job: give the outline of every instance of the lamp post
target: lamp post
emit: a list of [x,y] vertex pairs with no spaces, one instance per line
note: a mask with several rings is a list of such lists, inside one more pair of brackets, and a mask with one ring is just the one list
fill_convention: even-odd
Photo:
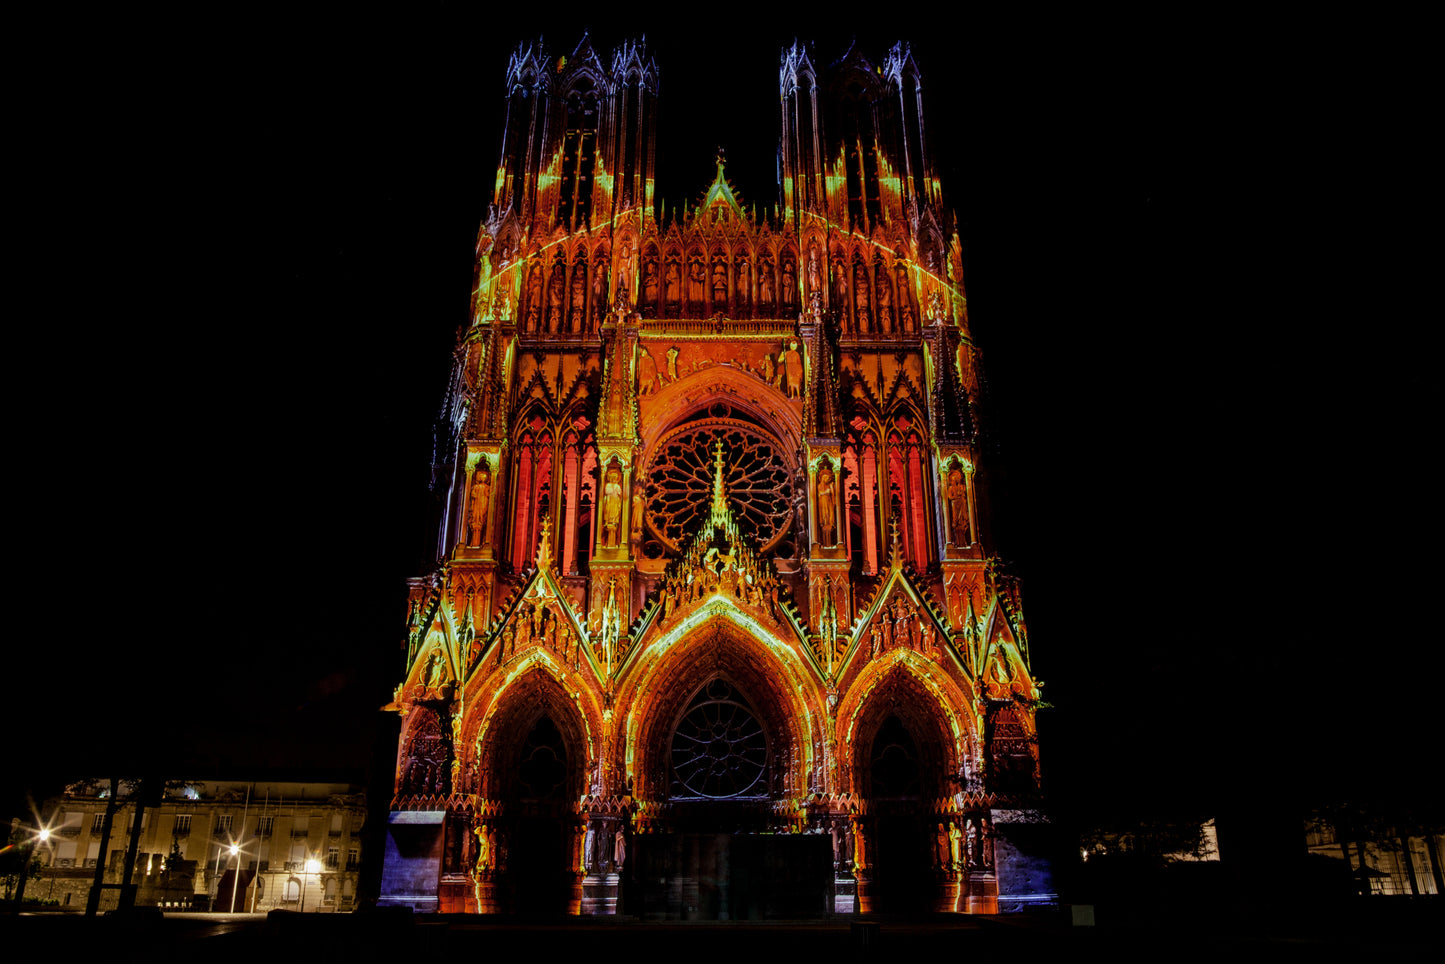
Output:
[[29,840],[23,841],[16,847],[20,861],[18,874],[19,880],[16,888],[14,900],[17,911],[23,903],[23,898],[30,870],[30,865],[34,855],[34,850],[37,843],[47,843],[50,835],[49,827],[41,827]]
[[311,874],[320,872],[320,861],[313,857],[308,857],[303,864],[303,878],[301,895],[300,912],[304,912],[305,896],[307,884]]
[[239,884],[239,861],[236,859],[239,853],[239,847],[233,842],[230,846],[229,851],[231,858],[236,864],[236,872],[233,878],[233,884],[230,905],[230,913],[234,913],[235,909],[236,891]]

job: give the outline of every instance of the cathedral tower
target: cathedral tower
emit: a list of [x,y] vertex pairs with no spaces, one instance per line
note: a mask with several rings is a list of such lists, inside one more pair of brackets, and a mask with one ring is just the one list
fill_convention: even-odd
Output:
[[439,421],[433,479],[439,508],[436,565],[410,583],[405,667],[389,709],[403,716],[382,900],[446,912],[562,908],[574,913],[723,917],[919,908],[984,912],[1053,900],[1045,861],[1034,858],[1039,767],[1033,717],[1038,700],[1017,584],[994,560],[982,521],[978,356],[968,324],[959,241],[943,201],[925,125],[922,72],[902,43],[876,65],[855,49],[822,70],[799,44],[781,54],[780,206],[766,214],[746,204],[721,160],[694,204],[663,221],[653,203],[658,65],[644,44],[623,44],[606,63],[585,36],[568,57],[523,44],[507,66],[505,127],[491,211],[478,236],[473,300]]

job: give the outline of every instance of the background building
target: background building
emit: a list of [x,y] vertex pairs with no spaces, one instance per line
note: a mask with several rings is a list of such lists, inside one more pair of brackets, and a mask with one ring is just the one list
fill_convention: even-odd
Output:
[[[361,857],[361,831],[366,819],[365,793],[358,787],[343,783],[201,781],[168,783],[159,803],[145,806],[131,883],[138,887],[136,905],[186,909],[266,911],[279,908],[322,912],[351,909],[356,900]],[[31,882],[29,894],[84,907],[98,863],[103,863],[105,884],[122,884],[126,852],[135,816],[135,784],[122,780],[109,839],[102,850],[104,820],[111,800],[107,781],[89,781],[72,785],[64,796],[46,803],[44,816],[52,836],[37,851],[45,865],[41,880]],[[103,891],[101,910],[115,906],[118,890]]]
[[[992,555],[981,412],[985,397],[963,291],[961,249],[932,156],[921,69],[903,43],[875,62],[855,48],[829,66],[798,44],[781,54],[779,177],[776,195],[750,198],[726,178],[724,157],[692,205],[664,211],[653,196],[659,65],[643,44],[624,44],[605,58],[585,39],[566,56],[524,44],[507,65],[507,108],[492,208],[478,235],[472,318],[461,338],[435,445],[436,568],[411,581],[405,672],[389,708],[403,716],[381,900],[428,910],[561,909],[713,918],[860,909],[998,910],[1053,900],[1037,824],[1036,685],[1017,584]],[[678,106],[704,118],[708,103]]]

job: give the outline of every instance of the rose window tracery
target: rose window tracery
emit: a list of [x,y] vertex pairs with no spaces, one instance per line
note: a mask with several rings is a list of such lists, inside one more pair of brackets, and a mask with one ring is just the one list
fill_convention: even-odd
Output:
[[721,799],[760,795],[766,791],[764,776],[767,759],[767,742],[762,726],[726,681],[714,678],[695,698],[678,723],[672,739],[671,752],[674,777],[673,796]]
[[697,531],[709,515],[714,482],[716,443],[722,440],[725,494],[736,523],[760,551],[784,550],[789,547],[778,545],[790,531],[792,491],[791,475],[777,440],[757,426],[737,418],[715,416],[685,424],[660,439],[647,475],[645,492],[649,537],[645,552],[651,557],[681,552],[688,537]]

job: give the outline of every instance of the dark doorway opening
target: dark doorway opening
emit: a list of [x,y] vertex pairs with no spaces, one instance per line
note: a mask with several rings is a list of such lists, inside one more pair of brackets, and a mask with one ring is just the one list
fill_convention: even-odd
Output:
[[533,726],[522,745],[516,777],[519,797],[511,827],[507,868],[512,887],[512,906],[517,913],[547,915],[568,913],[576,873],[568,858],[571,825],[567,794],[569,771],[567,755],[562,735],[550,717],[543,715]]
[[928,909],[933,883],[933,873],[929,850],[931,839],[924,804],[917,744],[898,715],[891,715],[882,723],[874,740],[870,763],[871,794],[873,802],[873,835],[869,856],[874,910],[892,913],[908,913]]

